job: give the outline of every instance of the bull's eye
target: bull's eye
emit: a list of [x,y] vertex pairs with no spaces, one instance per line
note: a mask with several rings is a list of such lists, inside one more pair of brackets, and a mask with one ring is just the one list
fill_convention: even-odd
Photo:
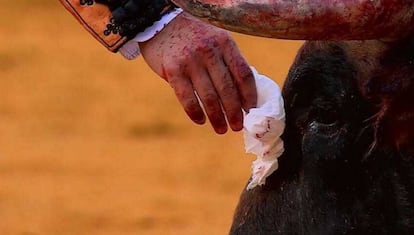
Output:
[[338,115],[336,111],[328,110],[319,110],[318,109],[317,114],[315,117],[315,121],[316,121],[322,124],[326,124],[328,125],[336,123],[338,120]]
[[334,105],[327,103],[318,103],[320,104],[314,106],[311,110],[311,115],[310,115],[313,120],[320,124],[331,125],[337,123],[339,119],[339,115],[337,110]]

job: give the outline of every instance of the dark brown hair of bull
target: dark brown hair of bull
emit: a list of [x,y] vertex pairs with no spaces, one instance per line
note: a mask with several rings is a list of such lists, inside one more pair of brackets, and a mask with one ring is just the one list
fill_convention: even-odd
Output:
[[380,59],[380,65],[373,75],[371,79],[366,82],[364,86],[364,93],[374,102],[378,103],[379,110],[375,118],[376,136],[376,144],[381,145],[385,145],[396,148],[401,152],[405,152],[405,155],[414,156],[414,60],[414,37],[408,37],[408,38],[389,43],[388,48]]

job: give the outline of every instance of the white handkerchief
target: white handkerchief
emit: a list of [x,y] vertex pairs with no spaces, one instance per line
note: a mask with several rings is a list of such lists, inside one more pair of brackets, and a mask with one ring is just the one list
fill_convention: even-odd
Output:
[[277,158],[283,153],[284,149],[283,142],[280,137],[284,131],[285,123],[285,113],[283,100],[279,86],[271,79],[263,75],[258,74],[255,68],[251,67],[252,70],[255,77],[258,97],[257,108],[250,109],[249,113],[244,118],[244,139],[246,152],[255,154],[257,158],[252,164],[252,175],[251,180],[247,186],[247,190],[253,189],[255,186],[265,184],[266,178],[274,172],[278,167],[278,163]]

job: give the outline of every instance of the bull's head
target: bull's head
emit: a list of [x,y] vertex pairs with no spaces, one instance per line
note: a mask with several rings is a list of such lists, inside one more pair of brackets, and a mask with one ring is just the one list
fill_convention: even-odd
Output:
[[252,234],[410,234],[414,231],[414,220],[412,216],[414,209],[414,102],[414,38],[407,42],[387,43],[379,41],[309,41],[304,44],[291,68],[283,88],[286,112],[286,128],[283,137],[285,144],[285,152],[279,159],[279,169],[268,178],[265,185],[243,193],[236,211],[231,231],[231,235]]
[[284,39],[315,40],[375,39],[382,38],[400,38],[414,28],[414,1],[404,0],[290,0],[172,0],[178,5],[195,16],[208,21],[217,26],[233,31],[252,35]]

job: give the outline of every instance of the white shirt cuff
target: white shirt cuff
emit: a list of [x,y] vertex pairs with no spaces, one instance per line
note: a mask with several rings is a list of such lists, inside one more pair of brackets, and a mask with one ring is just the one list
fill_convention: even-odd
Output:
[[159,32],[170,22],[178,15],[182,12],[182,8],[177,8],[172,11],[164,15],[160,20],[155,22],[152,26],[145,29],[145,31],[138,33],[134,38],[130,40],[122,46],[119,50],[120,53],[127,59],[131,60],[137,58],[140,54],[140,49],[138,43],[139,42],[144,42],[150,39],[156,35]]

